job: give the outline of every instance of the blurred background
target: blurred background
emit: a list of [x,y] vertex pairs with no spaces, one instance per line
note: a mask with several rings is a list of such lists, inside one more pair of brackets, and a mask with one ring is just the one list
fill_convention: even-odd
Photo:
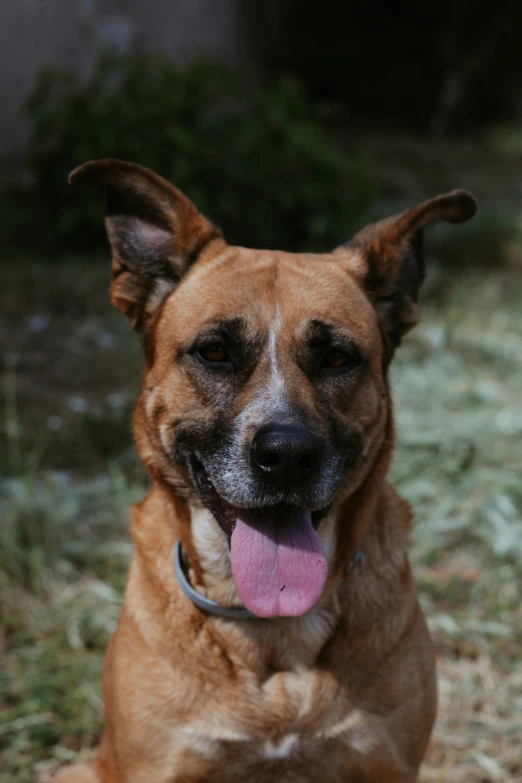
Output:
[[103,718],[99,681],[103,653],[118,616],[130,548],[127,526],[128,506],[143,496],[147,483],[132,446],[130,419],[141,368],[140,344],[108,299],[110,260],[104,236],[102,195],[67,188],[67,172],[87,159],[114,156],[148,165],[183,189],[233,243],[293,250],[327,250],[346,240],[360,225],[457,186],[470,188],[479,199],[480,213],[469,225],[436,227],[427,235],[428,279],[422,295],[423,321],[399,350],[392,373],[399,435],[392,479],[417,512],[412,550],[422,600],[437,647],[441,710],[421,780],[439,783],[481,783],[522,780],[522,666],[522,491],[520,482],[522,417],[522,11],[519,2],[472,0],[356,4],[334,0],[2,0],[0,12],[0,264],[0,783],[45,780],[60,764],[87,755],[98,739]]

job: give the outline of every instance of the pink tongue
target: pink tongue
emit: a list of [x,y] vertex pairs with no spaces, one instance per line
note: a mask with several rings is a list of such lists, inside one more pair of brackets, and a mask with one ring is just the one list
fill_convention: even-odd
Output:
[[310,512],[289,510],[283,514],[252,516],[246,511],[240,512],[231,538],[231,557],[233,577],[241,600],[250,611],[260,617],[299,616],[310,610],[318,600],[324,588],[327,576],[327,560],[320,540],[312,525]]

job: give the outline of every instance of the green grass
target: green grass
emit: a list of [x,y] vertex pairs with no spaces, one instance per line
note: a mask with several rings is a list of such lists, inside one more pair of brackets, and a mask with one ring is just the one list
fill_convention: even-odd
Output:
[[424,321],[405,344],[394,370],[394,381],[398,428],[398,447],[392,474],[397,487],[416,509],[412,553],[423,603],[438,648],[441,707],[434,738],[422,780],[458,783],[519,780],[522,775],[522,755],[517,737],[522,729],[522,667],[519,660],[522,647],[522,498],[520,475],[522,464],[522,329],[520,323],[522,280],[515,274],[478,270],[453,281],[446,270],[434,284],[435,298],[424,307]]
[[[0,347],[4,358],[1,407],[0,480],[0,589],[2,596],[0,620],[0,783],[26,783],[49,774],[60,764],[86,754],[97,742],[102,724],[100,675],[103,653],[118,616],[130,548],[127,526],[128,506],[142,495],[146,484],[130,440],[130,413],[139,378],[140,348],[123,319],[111,310],[106,293],[109,264],[71,262],[47,267],[36,262],[8,269],[0,303]],[[472,269],[457,274],[432,262],[423,302],[423,321],[399,350],[392,376],[399,441],[392,471],[394,483],[416,509],[412,551],[420,593],[438,649],[441,700],[439,718],[422,780],[457,783],[519,780],[522,775],[520,744],[522,705],[522,491],[520,483],[522,420],[522,278],[516,272]]]
[[101,725],[100,673],[103,653],[118,616],[130,548],[127,526],[129,505],[143,496],[145,481],[132,445],[130,419],[134,394],[139,381],[140,349],[123,319],[111,309],[108,297],[108,263],[72,261],[51,267],[39,262],[5,265],[0,301],[1,394],[0,399],[0,646],[3,666],[0,675],[0,781],[20,783],[35,780],[35,764],[40,775],[95,744]]

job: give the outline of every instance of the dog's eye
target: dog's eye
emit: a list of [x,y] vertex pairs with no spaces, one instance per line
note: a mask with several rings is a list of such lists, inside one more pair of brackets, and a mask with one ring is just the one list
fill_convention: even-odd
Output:
[[327,350],[322,356],[320,365],[323,371],[327,373],[341,373],[355,371],[362,363],[362,357],[357,348],[353,348],[332,347]]
[[230,361],[229,355],[226,348],[221,343],[210,343],[198,349],[199,355],[206,361],[212,363],[222,363]]
[[353,356],[342,350],[337,348],[329,350],[325,355],[323,360],[326,367],[333,368],[341,368],[353,363]]

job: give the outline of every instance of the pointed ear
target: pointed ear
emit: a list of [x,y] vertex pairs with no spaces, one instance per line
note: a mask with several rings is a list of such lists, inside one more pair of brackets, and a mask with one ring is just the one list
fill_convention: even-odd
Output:
[[131,320],[137,331],[141,331],[210,241],[221,237],[221,232],[203,217],[188,198],[160,176],[137,164],[109,159],[87,162],[69,174],[69,184],[106,186],[106,227],[113,255],[113,279],[111,289],[112,302]]
[[422,242],[422,229],[435,221],[464,222],[474,217],[477,207],[474,197],[467,190],[455,190],[449,193],[432,198],[411,209],[368,226],[356,234],[351,241],[339,247],[333,252],[341,258],[349,251],[353,252],[345,257],[349,268],[361,281],[377,312],[383,332],[387,335],[393,348],[400,344],[402,336],[418,322],[417,301],[421,285],[425,276]]

